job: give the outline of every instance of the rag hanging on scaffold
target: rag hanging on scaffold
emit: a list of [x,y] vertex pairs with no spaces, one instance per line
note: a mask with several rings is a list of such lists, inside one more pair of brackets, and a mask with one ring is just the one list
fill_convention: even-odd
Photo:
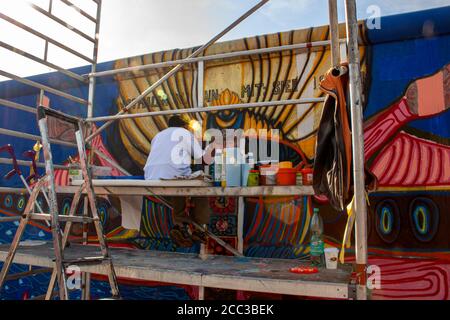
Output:
[[[353,198],[352,151],[352,145],[351,130],[349,113],[347,101],[349,96],[348,92],[349,85],[348,68],[347,64],[342,64],[340,69],[332,69],[326,73],[321,81],[320,86],[321,90],[327,95],[322,114],[317,136],[316,155],[314,166],[314,177],[313,186],[316,195],[322,195],[327,197],[332,207],[341,212],[344,211]],[[366,185],[376,186],[376,177],[366,169]]]

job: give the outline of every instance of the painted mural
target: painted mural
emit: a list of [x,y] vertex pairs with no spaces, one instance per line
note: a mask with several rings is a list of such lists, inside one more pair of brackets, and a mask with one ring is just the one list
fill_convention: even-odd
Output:
[[[379,179],[381,189],[370,195],[369,228],[370,263],[381,267],[383,288],[372,292],[373,299],[450,299],[449,284],[450,239],[447,233],[450,223],[450,50],[450,6],[438,9],[383,18],[381,30],[369,30],[361,23],[361,55],[364,87],[365,117],[364,130],[366,163]],[[208,106],[317,97],[324,96],[318,86],[321,76],[330,68],[330,53],[325,47],[209,62],[205,66],[204,105]],[[297,197],[293,198],[246,198],[244,228],[245,254],[252,257],[303,258],[308,254],[308,227],[312,208],[319,207],[325,222],[326,241],[329,245],[340,246],[347,218],[346,213],[337,212],[320,199]],[[292,161],[298,168],[313,164],[317,129],[322,111],[322,103],[191,115],[201,122],[204,128],[237,129],[280,129],[280,160]],[[181,250],[170,241],[169,231],[173,223],[171,211],[152,197],[144,198],[141,231],[128,231],[121,228],[119,199],[105,198],[99,202],[102,219],[112,245],[147,250],[198,252],[198,247]],[[154,136],[167,126],[167,116],[153,118],[131,119],[116,123],[94,141],[96,147],[109,154],[134,175],[141,175]],[[102,79],[98,83],[95,112],[98,116],[116,113],[163,75],[166,68]],[[198,69],[194,65],[186,67],[134,108],[132,113],[197,107]],[[213,45],[205,55],[324,40],[329,38],[328,26],[254,37]],[[211,198],[210,203],[211,214],[210,229],[230,244],[236,246],[237,226],[237,200],[230,198]],[[163,284],[123,282],[124,297],[132,299],[183,299],[196,297],[195,288],[167,286]],[[181,59],[190,55],[196,48],[150,54],[103,64],[98,69],[103,70]],[[34,116],[23,112],[0,108],[0,125],[7,129],[37,134],[37,129],[28,125],[35,122]],[[21,282],[10,283],[8,299],[24,299],[45,293],[45,274]],[[0,84],[0,96],[28,105],[36,104],[36,92],[11,82]],[[19,215],[27,198],[2,193],[0,197],[0,215]],[[46,83],[64,83],[67,92],[86,97],[87,88],[77,86],[62,75],[51,74],[34,77],[36,81]],[[32,148],[34,142],[1,135],[2,144],[12,143],[18,154]],[[73,114],[83,114],[79,106],[50,95],[52,106]],[[28,229],[27,237],[31,239],[47,239],[51,236],[45,227],[37,223]],[[5,243],[11,240],[15,228],[14,224],[0,225],[0,240]],[[55,158],[62,163],[75,154],[73,149],[59,147],[55,149]],[[207,247],[212,254],[227,254],[212,240]],[[107,289],[98,278],[94,287],[99,296]],[[63,171],[58,171],[58,183],[65,184],[68,178]],[[59,199],[61,211],[67,210],[70,199]],[[20,187],[20,180],[14,179],[0,185]],[[238,298],[250,298],[252,293],[239,293]],[[10,170],[1,165],[0,175]],[[87,68],[80,68],[75,72],[86,73]],[[101,159],[96,159],[97,164],[108,165]],[[80,230],[74,230],[72,236],[80,236]],[[347,261],[353,259],[351,249]],[[341,37],[346,33],[341,27]]]

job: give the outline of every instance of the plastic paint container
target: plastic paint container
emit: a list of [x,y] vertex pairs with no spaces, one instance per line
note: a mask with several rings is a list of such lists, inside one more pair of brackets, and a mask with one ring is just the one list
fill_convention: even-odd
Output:
[[277,184],[281,186],[291,186],[296,185],[296,178],[297,170],[295,169],[284,169],[280,168],[277,175]]
[[252,187],[254,187],[259,186],[260,180],[260,175],[258,170],[251,170],[249,174],[248,179],[247,186]]
[[314,185],[313,184],[313,172],[314,172],[312,168],[307,168],[309,169],[303,169],[302,171],[303,181],[303,185],[308,186]]

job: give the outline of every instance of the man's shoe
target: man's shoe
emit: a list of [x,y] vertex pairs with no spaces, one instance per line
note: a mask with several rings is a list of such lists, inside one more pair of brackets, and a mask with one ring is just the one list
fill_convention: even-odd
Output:
[[170,232],[170,236],[172,240],[178,247],[185,248],[189,248],[193,246],[194,244],[193,240],[189,234],[186,229],[180,227],[180,226],[176,225]]

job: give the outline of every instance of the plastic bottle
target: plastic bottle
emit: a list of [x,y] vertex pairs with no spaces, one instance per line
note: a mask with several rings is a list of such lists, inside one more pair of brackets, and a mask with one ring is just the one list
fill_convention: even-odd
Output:
[[310,225],[310,249],[311,261],[313,265],[318,266],[322,266],[323,264],[324,247],[323,234],[323,222],[321,217],[319,213],[319,209],[316,208],[312,217]]
[[220,183],[222,188],[226,188],[227,186],[227,179],[226,181],[227,173],[227,169],[226,171],[227,165],[227,157],[226,148],[222,153],[222,163],[221,170]]
[[253,153],[249,153],[248,156],[248,160],[249,168],[250,170],[254,170],[255,168],[255,160],[254,155]]
[[221,186],[222,179],[223,163],[223,154],[222,150],[218,149],[217,151],[216,149],[214,160],[214,175],[213,177],[215,186]]

